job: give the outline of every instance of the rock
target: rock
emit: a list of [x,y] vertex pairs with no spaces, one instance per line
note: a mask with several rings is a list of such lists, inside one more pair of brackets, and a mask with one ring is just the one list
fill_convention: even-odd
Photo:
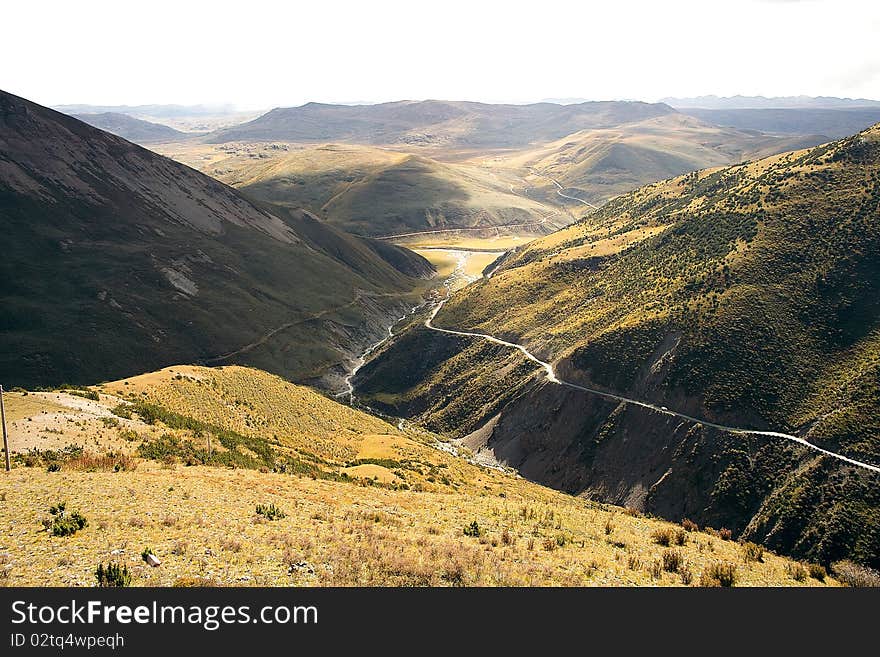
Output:
[[159,559],[153,554],[147,554],[144,559],[146,563],[152,567],[158,567],[161,563]]

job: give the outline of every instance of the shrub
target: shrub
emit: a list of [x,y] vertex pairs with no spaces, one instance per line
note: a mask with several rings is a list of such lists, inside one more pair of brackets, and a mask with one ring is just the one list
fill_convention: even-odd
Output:
[[72,535],[87,526],[88,522],[78,511],[66,512],[66,502],[62,502],[50,507],[49,511],[52,517],[43,523],[53,536],[63,537]]
[[808,571],[811,578],[821,581],[824,581],[827,575],[825,567],[819,564],[812,563],[808,565]]
[[481,534],[481,529],[478,523],[475,519],[474,521],[468,525],[464,526],[464,535],[472,537],[479,537]]
[[684,559],[682,553],[674,549],[664,551],[662,558],[663,569],[668,572],[677,573],[684,563]]
[[502,532],[501,536],[501,540],[502,544],[507,545],[513,545],[515,542],[515,537],[513,537],[508,528],[505,527]]
[[659,545],[666,547],[670,546],[673,540],[673,532],[667,528],[655,530],[651,535],[653,542]]
[[840,582],[852,587],[880,587],[880,572],[868,567],[860,565],[848,560],[844,560],[832,564],[832,571]]
[[785,570],[786,574],[798,582],[802,582],[807,579],[808,573],[802,564],[795,562],[793,563],[786,563]]
[[685,531],[690,532],[694,532],[699,530],[699,525],[687,518],[683,520],[682,519],[681,524]]
[[733,535],[731,530],[726,528],[722,528],[718,530],[718,537],[724,540],[731,540]]
[[679,546],[684,546],[687,541],[687,532],[683,529],[676,529],[673,534],[674,543]]
[[737,567],[734,563],[720,562],[713,562],[702,571],[700,578],[700,586],[705,587],[731,587],[735,584]]
[[764,547],[751,542],[743,542],[741,549],[744,562],[763,562]]
[[611,518],[609,518],[605,523],[604,528],[604,532],[606,535],[610,535],[614,530],[614,525]]
[[687,585],[691,585],[693,578],[693,574],[689,566],[685,563],[680,566],[678,571],[682,584]]
[[281,509],[274,505],[274,502],[267,505],[259,504],[256,507],[256,514],[265,517],[267,520],[272,521],[278,519],[286,518],[286,513]]
[[109,562],[106,568],[100,562],[95,572],[98,587],[126,587],[130,586],[131,580],[131,576],[125,564],[121,566],[115,562]]

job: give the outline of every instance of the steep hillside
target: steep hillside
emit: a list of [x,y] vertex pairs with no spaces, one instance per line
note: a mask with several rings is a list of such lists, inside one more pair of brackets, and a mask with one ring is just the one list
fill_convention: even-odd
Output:
[[448,101],[428,100],[424,101],[402,101],[372,105],[347,106],[312,103],[292,108],[277,108],[250,122],[215,133],[208,140],[213,143],[240,141],[348,142],[370,144],[407,144],[413,146],[504,148],[557,139],[579,130],[613,126],[671,113],[672,109],[665,105],[618,101],[590,102],[573,105],[542,103],[527,105],[511,105]]
[[[238,367],[213,368],[178,366],[89,389],[7,394],[14,469],[1,474],[0,527],[7,528],[0,551],[0,582],[12,585],[94,585],[96,564],[114,561],[127,566],[134,586],[485,585],[749,585],[835,586],[839,583],[815,566],[809,568],[752,546],[736,544],[722,531],[677,526],[627,510],[578,499],[532,484],[506,471],[481,467],[448,452],[456,450],[425,431],[403,429],[262,372]],[[87,522],[72,535],[53,535],[53,518],[60,502]],[[159,567],[147,567],[140,555],[148,547],[160,561]]]
[[432,273],[426,261],[408,251],[355,238],[327,226],[305,212],[257,206],[231,188],[193,170],[66,116],[0,91],[0,213],[4,234],[0,264],[2,316],[0,320],[0,377],[7,386],[104,380],[181,361],[246,362],[298,379],[320,377],[384,333],[385,318],[410,305],[417,278]]
[[457,163],[442,163],[428,158],[362,145],[338,145],[302,146],[284,143],[249,143],[202,147],[172,143],[156,150],[191,165],[255,198],[288,207],[305,207],[335,226],[356,234],[379,236],[442,228],[497,226],[515,224],[518,230],[538,235],[545,234],[572,221],[571,215],[559,213],[556,206],[541,203],[510,190],[510,185],[484,169]]
[[[580,222],[529,245],[506,258],[494,275],[454,295],[434,320],[435,325],[487,333],[524,344],[555,367],[559,377],[589,387],[615,392],[729,426],[785,431],[862,461],[880,464],[880,220],[880,127],[837,142],[731,167],[697,172],[648,186],[614,200]],[[732,527],[739,535],[824,562],[846,555],[877,565],[880,561],[880,482],[875,474],[826,458],[782,438],[724,433],[703,425],[551,384],[516,351],[478,339],[434,333],[421,327],[410,330],[363,370],[356,382],[360,399],[418,418],[434,430],[455,432],[473,447],[484,445],[529,477],[563,489],[631,505],[678,520],[685,516]]]
[[143,144],[166,141],[173,141],[181,139],[188,135],[165,125],[150,122],[119,113],[107,112],[94,114],[76,114],[74,117],[92,126],[111,133],[133,142]]

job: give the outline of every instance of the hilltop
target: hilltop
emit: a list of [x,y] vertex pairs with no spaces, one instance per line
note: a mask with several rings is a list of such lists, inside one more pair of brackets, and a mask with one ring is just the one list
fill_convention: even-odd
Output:
[[490,104],[460,101],[420,100],[354,106],[309,103],[300,107],[274,109],[250,122],[217,132],[207,139],[211,144],[238,141],[348,142],[367,144],[403,144],[429,147],[506,148],[557,139],[582,129],[608,127],[674,112],[667,105],[617,101],[590,102],[573,105],[542,103],[527,105]]
[[817,145],[829,140],[823,136],[806,134],[782,138],[758,132],[719,127],[684,114],[673,113],[615,127],[579,131],[552,142],[521,151],[492,157],[491,163],[497,166],[528,171],[527,180],[536,187],[550,188],[551,196],[557,191],[550,180],[556,180],[569,194],[597,205],[645,184],[699,169],[724,165],[786,151]]
[[250,363],[302,380],[339,377],[346,361],[385,332],[386,320],[419,299],[433,268],[420,256],[389,244],[359,239],[324,224],[306,211],[260,205],[210,177],[67,116],[0,91],[0,217],[5,231],[1,263],[3,320],[0,324],[0,377],[7,386],[87,382],[115,378],[177,362]]
[[273,142],[269,143],[237,143],[201,147],[189,143],[160,146],[157,150],[197,168],[257,199],[283,206],[306,208],[331,224],[354,234],[380,236],[424,230],[508,226],[515,230],[540,235],[569,223],[574,218],[558,212],[558,207],[539,202],[510,189],[510,184],[481,168],[453,162],[440,162],[423,156],[355,144],[332,144],[309,146]]
[[[616,392],[729,426],[773,429],[799,435],[819,446],[869,462],[880,463],[880,306],[878,207],[880,203],[880,128],[821,146],[664,180],[616,198],[577,223],[508,254],[493,275],[453,296],[436,318],[435,325],[487,333],[523,344],[553,365],[561,377],[589,387]],[[430,429],[453,433],[471,447],[484,449],[530,478],[564,490],[632,506],[673,519],[690,518],[731,527],[736,534],[786,552],[828,562],[846,555],[877,566],[880,540],[880,500],[877,476],[820,456],[783,439],[736,435],[553,385],[515,351],[475,339],[434,333],[416,324],[363,369],[355,383],[364,402],[417,420]]]
[[[94,585],[96,565],[113,561],[128,566],[135,586],[300,585],[737,585],[836,586],[837,582],[816,566],[807,567],[749,545],[734,543],[725,531],[678,526],[622,509],[564,495],[521,479],[510,472],[475,465],[429,432],[395,426],[268,374],[247,368],[177,366],[91,388],[7,394],[15,468],[3,477],[0,523],[10,529],[0,553],[0,575],[8,585]],[[54,536],[42,527],[51,507],[60,503],[83,516],[87,524],[70,536]],[[147,567],[140,555],[148,547],[162,562],[158,568]]]

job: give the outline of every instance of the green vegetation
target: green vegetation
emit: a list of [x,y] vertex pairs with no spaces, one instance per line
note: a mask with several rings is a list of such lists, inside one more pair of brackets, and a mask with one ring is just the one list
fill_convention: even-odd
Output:
[[465,526],[463,532],[465,536],[474,537],[481,537],[481,529],[477,521],[473,520],[470,524]]
[[285,518],[287,514],[273,503],[267,504],[258,504],[256,507],[256,514],[265,518],[270,521]]
[[77,511],[66,512],[66,503],[62,502],[50,507],[49,511],[52,517],[44,522],[44,526],[46,526],[52,536],[63,537],[71,536],[88,525],[88,520]]
[[109,562],[106,567],[101,563],[99,563],[95,572],[95,576],[97,581],[97,586],[106,588],[113,587],[128,587],[131,583],[131,577],[126,564],[120,565],[115,562]]

